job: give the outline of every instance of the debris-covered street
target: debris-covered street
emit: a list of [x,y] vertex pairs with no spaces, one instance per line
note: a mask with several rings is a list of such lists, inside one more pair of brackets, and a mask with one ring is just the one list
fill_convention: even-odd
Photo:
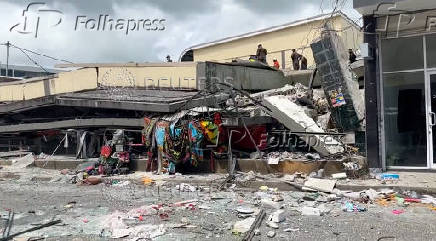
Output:
[[[183,177],[187,182],[179,184],[168,181],[153,181],[151,173],[142,173],[119,179],[115,177],[97,185],[78,185],[69,183],[70,176],[61,174],[57,171],[34,168],[18,171],[12,168],[4,168],[0,173],[0,200],[2,218],[7,218],[9,210],[13,210],[15,215],[10,232],[15,233],[55,220],[61,220],[59,224],[21,235],[19,240],[45,237],[49,240],[106,240],[120,237],[124,240],[138,240],[150,238],[154,240],[243,240],[248,231],[253,233],[253,240],[418,240],[432,240],[436,231],[433,224],[436,220],[436,199],[430,199],[413,192],[396,193],[386,188],[379,193],[371,190],[360,193],[334,189],[333,193],[292,191],[281,191],[266,187],[255,189],[231,185],[220,191],[218,185],[224,181],[225,175],[205,175],[202,184],[189,184],[190,176]],[[254,229],[254,220],[265,211],[264,217]],[[238,179],[245,180],[250,175],[238,175]],[[280,179],[293,178],[289,176]]]

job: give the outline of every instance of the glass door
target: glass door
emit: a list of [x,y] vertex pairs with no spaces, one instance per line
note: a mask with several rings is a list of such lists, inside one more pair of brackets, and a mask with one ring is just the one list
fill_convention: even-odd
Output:
[[429,147],[429,167],[436,170],[436,135],[436,114],[435,116],[436,110],[436,34],[424,36],[425,48],[426,65],[427,73],[426,79],[427,85],[430,90],[426,91],[429,96],[427,99],[427,107],[429,110],[428,119],[428,123]]
[[386,163],[388,168],[421,168],[425,169],[428,168],[427,142],[428,144],[427,127],[426,94],[425,76],[423,71],[407,72],[387,73],[383,74],[384,108],[384,122],[386,150]]
[[428,119],[429,129],[428,129],[430,149],[429,151],[430,157],[430,167],[434,169],[436,169],[436,136],[436,113],[435,115],[436,107],[436,71],[432,72],[428,72],[427,77],[427,78],[429,82],[430,90],[430,94],[428,106],[429,111],[428,114]]
[[429,168],[429,156],[428,119],[428,106],[429,88],[426,80],[424,58],[424,41],[422,36],[415,36],[406,38],[384,39],[381,40],[381,58],[383,107],[384,159],[386,168],[401,169],[425,169]]

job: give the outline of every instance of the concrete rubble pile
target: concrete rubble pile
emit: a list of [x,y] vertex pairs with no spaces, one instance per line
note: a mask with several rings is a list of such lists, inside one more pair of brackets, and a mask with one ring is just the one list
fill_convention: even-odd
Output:
[[[335,131],[334,127],[329,129],[330,115],[330,108],[322,90],[311,90],[300,83],[293,86],[288,84],[282,88],[257,93],[250,96],[252,98],[243,97],[236,99],[237,104],[245,106],[251,104],[255,101],[262,103],[265,107],[260,115],[269,115],[277,120],[292,132],[306,140],[311,147],[323,156],[326,156],[343,152],[344,148],[343,144],[339,141],[327,135],[322,135],[328,131]],[[312,134],[309,140],[307,134]]]
[[[263,103],[271,109],[270,115],[277,119],[291,131],[303,133],[304,134],[296,134],[302,136],[302,138],[306,136],[305,132],[314,133],[322,133],[324,132],[316,123],[311,117],[306,114],[305,109],[292,102],[292,100],[285,96],[272,96],[264,99]],[[341,144],[337,141],[333,139],[328,139],[328,140],[319,134],[315,134],[313,137],[316,144],[308,143],[310,145],[319,153],[325,156],[338,153],[344,150]]]
[[[226,177],[214,174],[202,176],[177,175],[167,178],[149,173],[130,174],[127,178],[107,176],[93,188],[86,188],[68,185],[61,189],[71,189],[68,204],[63,197],[61,207],[51,203],[46,207],[42,206],[30,211],[26,208],[24,213],[17,213],[17,230],[24,230],[33,226],[34,221],[24,222],[29,219],[48,216],[53,211],[61,224],[48,227],[44,230],[34,231],[24,237],[57,237],[74,233],[79,229],[81,234],[97,235],[103,239],[130,240],[165,240],[175,238],[186,240],[220,239],[225,240],[266,240],[275,238],[280,239],[302,239],[307,233],[313,231],[308,223],[318,222],[322,219],[333,225],[342,225],[342,223],[334,224],[334,220],[342,220],[356,217],[356,212],[365,215],[382,215],[394,219],[417,212],[431,214],[436,211],[436,196],[427,194],[420,194],[415,191],[396,191],[389,187],[399,181],[399,174],[382,173],[375,175],[373,181],[389,185],[353,191],[346,173],[336,173],[332,175],[323,175],[321,171],[308,174],[298,173],[291,175],[275,174],[263,175],[253,172],[246,173],[236,172],[234,183],[228,183]],[[31,186],[23,179],[18,179],[1,187],[3,191],[12,191],[18,187],[46,191],[48,187],[56,184],[52,182],[37,186]],[[94,211],[88,210],[81,202],[98,193],[98,208]],[[38,172],[39,168],[25,168],[24,176]],[[346,163],[348,169],[356,169],[355,163]],[[9,172],[15,168],[11,166],[0,172]],[[64,186],[67,179],[61,179],[57,183]],[[78,191],[83,197],[78,201]],[[0,216],[7,216],[3,209]],[[35,178],[27,181],[34,182]],[[85,165],[77,168],[82,169]]]

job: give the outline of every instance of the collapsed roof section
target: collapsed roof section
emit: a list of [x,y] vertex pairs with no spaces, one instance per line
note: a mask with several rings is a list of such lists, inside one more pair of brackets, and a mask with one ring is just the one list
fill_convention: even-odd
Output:
[[228,97],[224,95],[204,96],[199,95],[199,91],[182,91],[160,90],[130,89],[125,88],[120,92],[111,93],[109,90],[103,89],[90,90],[81,92],[69,93],[37,98],[29,100],[9,102],[0,105],[0,114],[17,113],[38,108],[52,106],[59,106],[82,107],[95,108],[116,109],[164,113],[172,113],[182,109],[191,108],[198,106],[211,106],[220,101],[227,99]]
[[58,67],[73,68],[79,69],[66,72],[62,72],[54,76],[15,81],[0,84],[0,133],[29,132],[38,130],[53,129],[107,127],[133,127],[140,128],[144,124],[139,120],[146,115],[162,115],[174,113],[201,106],[217,107],[229,99],[229,94],[217,90],[222,84],[230,88],[252,91],[276,88],[283,86],[286,80],[283,73],[263,64],[246,62],[225,64],[210,62],[201,63],[174,63],[144,64],[135,63],[121,64],[83,64],[63,65]]
[[263,90],[282,87],[286,81],[282,73],[264,65],[249,63],[225,64],[209,62],[199,63],[176,63],[142,64],[135,63],[127,64],[81,64],[63,65],[59,67],[75,67],[80,69],[60,73],[54,76],[28,79],[0,84],[0,101],[5,102],[23,101],[64,94],[101,89],[106,89],[111,97],[115,94],[124,96],[123,89],[172,90],[201,90],[214,83],[224,83],[229,84],[239,89],[250,90]]

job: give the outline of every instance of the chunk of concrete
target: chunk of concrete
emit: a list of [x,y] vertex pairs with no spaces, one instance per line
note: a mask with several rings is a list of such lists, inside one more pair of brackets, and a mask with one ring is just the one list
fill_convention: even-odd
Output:
[[275,237],[276,233],[277,232],[271,231],[270,230],[267,234],[267,237],[271,238]]
[[325,156],[338,153],[344,151],[343,145],[331,136],[319,134],[313,135],[304,134],[305,132],[320,133],[324,133],[324,130],[319,127],[313,119],[306,114],[304,108],[294,103],[292,100],[285,96],[278,95],[276,96],[270,96],[263,99],[263,104],[268,107],[271,111],[270,115],[288,128],[292,133],[292,131],[301,133],[295,133],[303,139],[303,140],[320,154]]
[[237,221],[234,225],[232,231],[232,233],[237,234],[242,234],[248,232],[255,221],[255,218],[253,217],[252,217],[239,221]]
[[270,199],[269,199],[263,198],[265,199],[261,199],[261,204],[266,207],[274,208],[275,209],[279,209],[284,205],[279,202],[276,202]]
[[344,172],[342,173],[338,173],[332,174],[332,178],[335,179],[343,179],[347,178],[347,174]]
[[301,210],[301,214],[304,216],[321,216],[321,212],[318,208],[308,207],[302,207]]
[[35,158],[33,154],[34,153],[30,153],[25,156],[17,159],[12,160],[12,165],[14,168],[18,168],[20,169],[28,167],[32,165],[34,165]]
[[304,184],[304,186],[315,190],[323,192],[332,193],[334,188],[336,184],[336,180],[321,179],[313,178],[308,178],[308,179]]
[[269,221],[265,224],[267,224],[267,226],[272,228],[277,229],[279,228],[278,224],[274,222]]
[[279,223],[285,220],[285,211],[283,210],[278,210],[274,212],[270,215],[268,220],[272,222]]

